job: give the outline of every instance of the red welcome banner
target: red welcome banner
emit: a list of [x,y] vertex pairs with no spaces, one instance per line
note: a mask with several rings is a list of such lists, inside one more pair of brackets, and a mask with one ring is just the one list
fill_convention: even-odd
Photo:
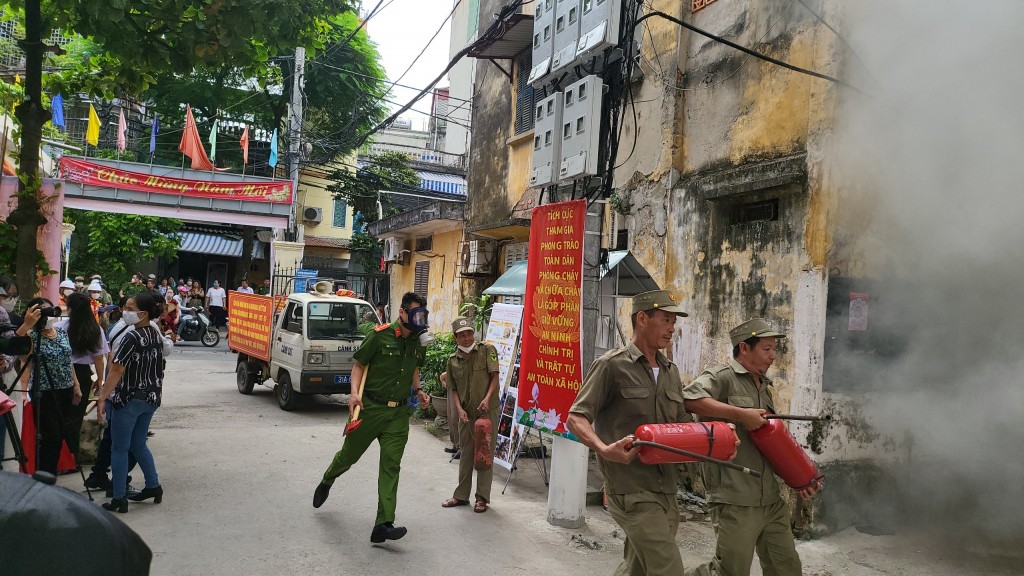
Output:
[[290,181],[258,182],[231,182],[196,180],[160,176],[144,173],[125,170],[79,159],[66,157],[61,159],[60,165],[62,177],[67,181],[83,185],[130,190],[141,192],[169,194],[195,197],[286,204],[291,203],[292,193]]
[[582,352],[581,345],[583,248],[586,208],[585,199],[536,207],[532,214],[521,351],[517,419],[519,423],[562,436],[569,435],[564,422],[582,384]]

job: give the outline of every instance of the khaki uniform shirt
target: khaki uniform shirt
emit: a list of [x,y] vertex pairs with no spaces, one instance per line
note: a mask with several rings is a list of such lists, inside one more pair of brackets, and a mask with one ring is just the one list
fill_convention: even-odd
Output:
[[[597,436],[608,445],[632,433],[642,424],[683,422],[689,419],[684,407],[681,380],[676,366],[661,353],[656,354],[660,370],[657,379],[645,356],[632,342],[625,347],[610,351],[594,362],[570,411],[582,415],[592,422]],[[629,464],[610,462],[598,457],[598,464],[604,478],[606,492],[610,494],[623,494],[644,491],[675,494],[678,486],[677,465],[646,465],[636,459]]]
[[[493,373],[499,372],[498,356],[495,346],[478,341],[471,352],[467,354],[458,349],[449,357],[447,367],[449,388],[454,385],[457,392],[462,406],[468,413],[475,414],[477,407],[487,393]],[[489,399],[488,412],[495,412],[498,408],[498,387]]]
[[[734,463],[762,473],[762,478],[758,479],[738,471],[711,464],[701,464],[709,501],[744,506],[768,506],[780,500],[780,486],[772,468],[753,444],[745,427],[741,424],[734,422],[741,442]],[[775,412],[772,394],[772,382],[762,375],[760,390],[755,386],[753,376],[734,359],[725,364],[717,365],[706,370],[683,392],[687,401],[709,397],[732,406],[764,409],[771,413]],[[713,418],[704,418],[709,421],[720,420]]]
[[385,404],[392,401],[405,405],[409,397],[414,374],[417,368],[423,365],[425,358],[425,349],[420,345],[417,336],[401,337],[400,323],[397,319],[393,324],[379,326],[368,334],[357,351],[353,354],[353,358],[368,369],[364,389],[363,400],[378,404]]

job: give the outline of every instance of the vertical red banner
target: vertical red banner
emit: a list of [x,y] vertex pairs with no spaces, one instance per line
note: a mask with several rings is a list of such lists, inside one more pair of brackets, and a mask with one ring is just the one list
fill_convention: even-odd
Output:
[[532,214],[521,350],[517,419],[519,423],[562,436],[569,435],[564,422],[582,384],[582,351],[581,347],[583,251],[586,205],[585,199],[536,207]]

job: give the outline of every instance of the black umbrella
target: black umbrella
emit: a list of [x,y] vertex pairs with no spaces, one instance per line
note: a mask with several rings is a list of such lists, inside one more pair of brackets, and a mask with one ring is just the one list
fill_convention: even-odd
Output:
[[47,473],[37,473],[36,478],[8,472],[0,472],[0,542],[0,573],[11,576],[34,575],[114,576],[118,575],[145,576],[149,574],[152,552],[139,535],[111,513],[89,502],[76,493],[53,485],[55,478]]

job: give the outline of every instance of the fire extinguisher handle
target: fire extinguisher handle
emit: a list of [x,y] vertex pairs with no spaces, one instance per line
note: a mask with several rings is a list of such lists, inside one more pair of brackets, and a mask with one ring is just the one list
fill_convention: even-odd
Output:
[[713,458],[708,456],[685,450],[659,443],[639,440],[634,440],[631,446],[647,446],[671,452],[692,458],[697,460],[722,466],[745,473],[756,478],[762,478],[761,472],[757,471],[726,461]]

